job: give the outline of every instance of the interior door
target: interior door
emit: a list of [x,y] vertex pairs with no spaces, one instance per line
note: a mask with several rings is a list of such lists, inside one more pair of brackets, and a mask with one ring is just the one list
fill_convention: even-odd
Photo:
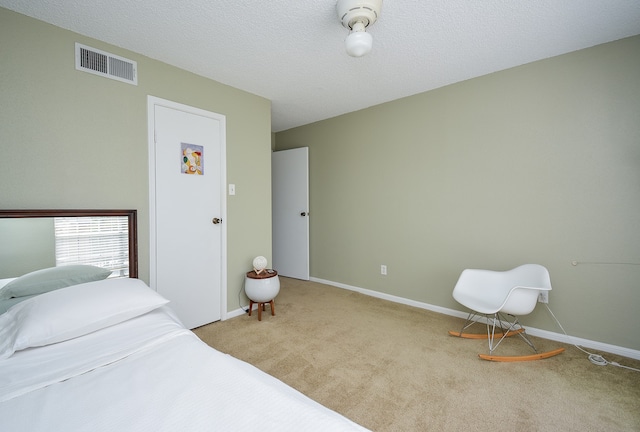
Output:
[[308,147],[272,152],[272,207],[273,267],[281,275],[304,280],[309,280],[309,202]]
[[225,120],[224,116],[150,97],[149,115],[153,117],[153,138],[150,143],[150,271],[151,286],[160,294],[170,300],[170,304],[187,328],[193,328],[221,319],[224,287],[226,283],[225,230],[225,211],[224,174]]

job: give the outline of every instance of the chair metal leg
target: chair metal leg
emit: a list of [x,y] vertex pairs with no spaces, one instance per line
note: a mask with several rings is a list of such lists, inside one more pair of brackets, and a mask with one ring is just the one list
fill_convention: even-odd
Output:
[[458,336],[462,336],[462,335],[467,328],[476,323],[476,321],[472,319],[478,315],[475,311],[471,311],[468,315],[466,320],[459,333]]
[[[489,344],[489,349],[490,355],[497,348],[504,338],[516,332],[537,354],[538,352],[533,342],[529,339],[525,329],[519,322],[518,317],[511,315],[507,315],[513,319],[509,320],[505,314],[495,313],[492,318],[487,317],[487,329]],[[496,335],[495,330],[496,326],[500,328],[501,336],[497,343],[494,344],[494,339]]]
[[[485,334],[471,333],[464,333],[465,330],[475,324],[489,324],[491,321],[490,316],[471,311],[460,331],[454,331],[450,330],[449,333],[452,336],[470,339],[489,339],[492,337],[492,333],[489,329]],[[504,333],[506,334],[492,332],[494,336],[503,337],[507,337],[515,335],[517,333],[524,331],[524,329],[518,329],[520,330]]]

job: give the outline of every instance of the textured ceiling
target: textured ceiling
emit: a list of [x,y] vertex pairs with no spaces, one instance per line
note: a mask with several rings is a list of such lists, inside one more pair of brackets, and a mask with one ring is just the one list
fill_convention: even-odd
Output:
[[0,0],[1,6],[75,32],[113,44],[263,97],[272,101],[272,130],[277,132],[508,68],[630,36],[640,34],[640,0],[384,0],[380,20],[368,30],[373,36],[373,51],[365,57],[353,58],[345,54],[344,43],[347,32],[338,20],[335,8],[336,0],[107,0]]

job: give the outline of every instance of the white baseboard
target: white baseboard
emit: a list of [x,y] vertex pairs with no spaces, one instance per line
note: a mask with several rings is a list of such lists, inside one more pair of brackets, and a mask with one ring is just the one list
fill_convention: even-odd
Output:
[[[227,312],[226,316],[221,319],[222,321],[239,316],[249,313],[248,312],[249,305],[245,305],[235,310],[228,312]],[[252,311],[257,311],[258,304],[254,303]]]
[[[244,309],[240,308],[237,309],[232,311],[227,312],[226,317],[222,317],[223,322],[224,320],[247,314]],[[248,305],[244,307],[247,307],[248,309]]]
[[[580,338],[563,334],[535,328],[527,327],[527,333],[534,336],[569,344],[578,345],[582,347],[610,353],[634,359],[640,360],[640,350],[637,350]],[[390,301],[440,313],[465,319],[468,314],[464,312],[420,302],[371,290],[331,281],[312,277],[311,281],[320,283],[360,293],[366,295]]]

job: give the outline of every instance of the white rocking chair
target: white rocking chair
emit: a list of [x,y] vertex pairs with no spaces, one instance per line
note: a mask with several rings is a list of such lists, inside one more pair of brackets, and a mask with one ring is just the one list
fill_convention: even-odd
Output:
[[[489,355],[479,354],[481,359],[496,361],[519,361],[536,360],[553,356],[563,352],[564,348],[543,353],[539,353],[518,320],[518,316],[527,315],[534,310],[540,292],[552,290],[549,274],[545,267],[535,264],[526,264],[507,271],[494,271],[478,269],[467,269],[463,271],[453,291],[454,299],[471,310],[463,327],[459,332],[449,331],[449,335],[465,338],[481,339],[488,338]],[[536,354],[524,356],[494,356],[493,352],[505,338],[517,334],[533,349]],[[467,328],[479,321],[486,321],[487,335],[468,333],[463,333]]]

